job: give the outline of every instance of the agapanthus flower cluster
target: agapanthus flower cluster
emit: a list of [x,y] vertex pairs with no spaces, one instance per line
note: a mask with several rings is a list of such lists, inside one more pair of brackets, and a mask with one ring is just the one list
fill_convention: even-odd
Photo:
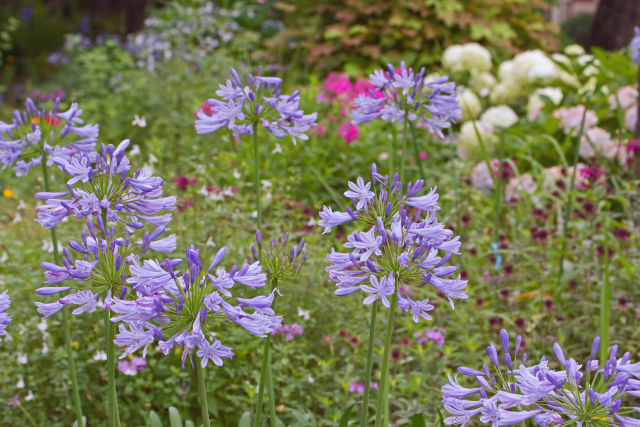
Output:
[[[256,240],[257,248],[252,244],[251,249],[252,254],[248,258],[248,263],[254,263],[260,261],[269,280],[275,280],[278,282],[294,279],[300,271],[306,260],[306,254],[304,250],[305,244],[304,238],[297,245],[293,244],[289,250],[288,247],[289,233],[286,233],[281,239],[273,238],[270,240],[268,245],[263,245],[261,232],[257,229],[256,234]],[[261,257],[258,256],[261,251]]]
[[222,128],[226,128],[232,131],[234,135],[253,134],[256,130],[255,126],[260,125],[266,129],[278,138],[283,138],[289,135],[295,144],[297,138],[304,140],[308,139],[307,133],[315,123],[318,113],[306,114],[300,108],[300,92],[296,91],[289,95],[283,95],[280,91],[282,80],[277,77],[260,76],[261,68],[257,76],[249,75],[247,86],[243,83],[235,69],[231,69],[232,78],[219,86],[216,95],[222,99],[208,99],[208,103],[212,106],[212,114],[208,115],[202,110],[198,111],[195,126],[198,134],[209,134]]
[[427,125],[432,132],[436,132],[440,137],[444,137],[442,129],[451,127],[451,122],[462,119],[462,109],[456,98],[455,89],[455,83],[448,81],[448,77],[443,76],[431,81],[425,79],[425,67],[416,73],[403,62],[397,70],[390,63],[386,70],[376,70],[370,77],[370,83],[385,96],[380,98],[376,97],[372,91],[369,96],[361,95],[355,100],[352,121],[355,125],[372,121],[379,118],[389,122],[418,121]]
[[31,168],[41,165],[43,154],[47,153],[49,157],[46,164],[53,165],[53,157],[69,161],[74,155],[83,154],[91,161],[95,161],[96,155],[95,146],[100,128],[95,124],[82,125],[81,112],[77,103],[73,103],[66,112],[58,112],[60,98],[57,98],[51,110],[39,109],[29,97],[26,101],[24,111],[14,110],[12,122],[8,123],[0,121],[0,163],[4,169],[12,165],[17,177],[26,175]]
[[111,309],[119,315],[111,320],[127,323],[120,326],[114,343],[123,348],[122,358],[142,348],[146,356],[147,347],[157,339],[159,348],[166,356],[174,346],[183,346],[182,367],[187,357],[194,354],[201,359],[201,366],[205,367],[210,361],[219,366],[223,364],[223,358],[233,358],[232,348],[222,344],[217,336],[227,323],[234,323],[253,335],[264,337],[282,325],[282,316],[276,316],[272,307],[274,294],[249,298],[234,297],[231,292],[236,284],[254,289],[264,287],[267,278],[259,261],[239,267],[235,265],[228,271],[222,268],[216,268],[226,254],[226,248],[219,249],[208,268],[204,269],[200,259],[200,252],[192,245],[186,250],[186,265],[183,272],[175,269],[183,263],[181,259],[168,259],[164,261],[147,260],[130,268],[131,274],[125,281],[135,290],[136,299],[115,298]]
[[607,360],[603,363],[596,359],[600,343],[598,336],[594,340],[589,358],[583,365],[571,358],[567,359],[557,342],[552,348],[559,363],[559,370],[553,370],[551,362],[544,357],[534,366],[525,367],[526,353],[521,354],[522,362],[517,368],[517,358],[522,346],[522,338],[518,335],[513,353],[509,350],[509,334],[503,329],[500,334],[501,352],[492,343],[487,349],[492,368],[484,364],[481,370],[465,367],[457,368],[460,374],[473,378],[477,384],[469,388],[459,384],[458,379],[449,377],[449,383],[441,388],[444,407],[452,416],[445,419],[446,425],[465,425],[477,416],[481,423],[497,426],[512,425],[531,419],[540,426],[560,425],[595,426],[593,425],[630,427],[640,425],[640,419],[629,417],[636,412],[640,412],[640,408],[622,406],[632,398],[640,397],[640,363],[630,364],[630,353],[625,353],[621,358],[617,358],[618,347],[614,345]]
[[459,253],[460,244],[459,237],[453,237],[453,232],[437,221],[436,212],[440,209],[437,203],[439,197],[434,187],[427,195],[418,195],[424,184],[422,180],[408,183],[405,191],[396,174],[392,180],[379,174],[374,163],[372,167],[372,182],[366,182],[360,177],[355,183],[349,182],[349,190],[344,193],[353,203],[353,208],[347,207],[345,212],[335,212],[326,205],[320,213],[322,219],[317,223],[327,229],[350,222],[356,222],[360,229],[350,234],[344,246],[350,252],[333,252],[327,256],[332,265],[325,269],[338,289],[334,292],[338,297],[360,291],[367,294],[363,304],[370,304],[379,299],[384,307],[390,307],[389,299],[395,294],[401,311],[412,313],[413,321],[417,323],[420,318],[431,320],[429,313],[434,307],[427,299],[414,301],[405,288],[410,286],[419,288],[429,284],[448,298],[453,309],[453,299],[467,299],[465,289],[468,281],[460,280],[460,276],[452,277],[458,267],[445,265],[453,255]]
[[634,28],[634,36],[631,41],[630,46],[632,58],[632,60],[638,64],[640,64],[640,27],[636,26]]
[[72,291],[52,303],[36,302],[38,312],[46,318],[56,313],[66,305],[77,306],[72,313],[76,315],[86,312],[95,312],[100,294],[104,299],[104,308],[109,309],[114,301],[113,297],[118,296],[123,299],[128,291],[126,278],[136,270],[149,250],[164,253],[174,252],[176,245],[176,234],[161,237],[167,230],[165,226],[161,226],[150,232],[143,229],[138,230],[133,222],[126,225],[124,232],[114,226],[108,228],[101,217],[97,216],[97,226],[93,226],[92,217],[86,219],[86,229],[82,229],[80,241],[71,240],[68,244],[69,248],[63,248],[62,266],[47,262],[40,263],[45,272],[45,284],[54,286],[41,287],[35,292],[41,295],[52,295]]
[[36,208],[38,216],[37,222],[47,228],[53,228],[68,216],[79,219],[87,217],[98,217],[105,214],[108,221],[116,222],[125,217],[128,227],[135,229],[144,228],[144,222],[160,227],[167,225],[172,215],[163,211],[175,209],[176,196],[163,197],[163,179],[151,175],[147,169],[137,169],[134,173],[125,152],[130,140],[124,140],[115,149],[113,145],[101,145],[101,155],[93,162],[84,154],[74,156],[70,159],[54,157],[54,161],[71,177],[67,182],[67,192],[51,192],[37,193],[36,197],[46,203]]
[[[6,289],[0,296],[0,336],[4,336],[7,334],[6,329],[10,322],[11,322],[11,318],[7,311],[10,305],[10,297]],[[0,338],[0,342],[2,341]]]

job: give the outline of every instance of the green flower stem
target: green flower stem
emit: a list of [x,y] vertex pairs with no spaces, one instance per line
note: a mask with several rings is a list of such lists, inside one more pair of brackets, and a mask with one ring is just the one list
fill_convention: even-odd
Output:
[[415,127],[414,123],[410,123],[410,127],[412,140],[414,149],[414,154],[419,168],[421,180],[426,181],[423,167],[422,162],[420,158],[420,153],[416,136]]
[[367,358],[365,376],[365,387],[361,412],[361,427],[366,427],[368,419],[368,407],[370,387],[372,372],[373,351],[375,334],[375,325],[378,306],[378,300],[375,300],[372,306],[370,325],[370,330],[368,343]]
[[[68,311],[66,308],[62,310],[62,316],[65,344],[65,348],[71,377],[74,400],[74,406],[76,417],[78,427],[84,426],[83,419],[82,408],[79,391],[75,361],[73,354]],[[49,192],[50,188],[47,170],[47,153],[43,151],[41,165],[45,192]],[[55,228],[51,228],[51,240],[53,247],[54,260],[56,264],[60,265],[60,258],[58,250],[58,243]]]
[[[408,131],[407,133],[408,117],[408,110],[405,114],[403,126],[403,138],[401,154],[399,178],[400,182],[404,182],[404,173],[406,154],[407,137]],[[393,174],[393,171],[390,172]]]
[[33,418],[25,408],[18,402],[17,405],[25,415],[26,416],[33,427],[37,427],[37,425],[34,420]]
[[254,179],[256,204],[257,216],[257,228],[261,230],[262,222],[261,194],[260,178],[259,157],[257,131],[257,127],[254,123],[253,143],[254,149]]
[[202,417],[203,427],[209,427],[210,425],[209,412],[204,375],[204,371],[200,363],[196,363],[196,369],[198,385],[198,392],[199,398]]
[[263,349],[263,358],[261,372],[256,405],[255,422],[254,427],[261,427],[262,409],[264,393],[264,386],[266,379],[269,363],[269,355],[270,341],[271,335],[268,335],[264,342]]
[[[267,364],[268,368],[266,372],[266,377],[268,392],[269,401],[268,399],[269,406],[270,422],[272,427],[277,427],[277,420],[275,404],[275,398],[273,380],[272,372],[271,355],[272,353],[270,349],[267,355]],[[269,339],[270,335],[266,338]],[[270,343],[267,344],[270,346]]]
[[116,421],[117,417],[116,398],[115,378],[116,360],[114,339],[115,333],[115,326],[110,319],[111,314],[111,310],[105,310],[105,328],[106,330],[105,343],[107,358],[107,366],[108,386],[107,390],[108,394],[108,427],[114,427],[118,425]]
[[384,421],[385,426],[389,425],[388,409],[389,399],[389,389],[388,385],[389,379],[389,366],[391,345],[391,341],[393,330],[398,297],[396,292],[394,291],[390,302],[390,306],[387,323],[386,335],[384,345],[384,352],[382,368],[382,373],[380,385],[381,395],[378,400],[376,415],[376,427],[381,427],[383,424],[383,410],[387,413],[387,417]]
[[557,284],[554,289],[555,291],[554,297],[557,300],[564,290],[563,276],[564,272],[564,261],[567,249],[567,237],[569,229],[569,221],[570,221],[573,209],[573,195],[575,187],[575,183],[581,138],[583,134],[585,120],[589,102],[589,98],[588,96],[584,104],[584,110],[574,150],[573,164],[573,168],[565,211],[565,215],[563,223],[563,232],[562,245],[559,263],[559,267]]
[[[606,235],[603,243],[604,247],[604,261],[603,280],[600,298],[600,336],[601,340],[600,347],[600,360],[607,360],[608,355],[607,352],[609,346],[608,342],[609,338],[610,312],[610,301],[611,295],[609,271],[610,265],[608,237]],[[608,220],[605,220],[605,233],[609,232],[608,231]]]

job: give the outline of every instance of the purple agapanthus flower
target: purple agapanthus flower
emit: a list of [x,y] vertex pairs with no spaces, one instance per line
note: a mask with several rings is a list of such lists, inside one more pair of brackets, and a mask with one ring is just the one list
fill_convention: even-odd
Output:
[[[10,297],[7,290],[0,294],[0,336],[4,336],[7,334],[6,329],[10,322],[11,322],[11,318],[7,311],[10,305]],[[2,341],[0,338],[0,342]]]
[[[366,231],[355,231],[347,237],[347,242],[343,245],[352,252],[332,252],[327,256],[332,265],[327,268],[330,280],[336,283],[335,295],[342,296],[359,291],[367,293],[364,304],[370,304],[379,299],[385,307],[391,307],[389,296],[397,296],[397,304],[403,312],[411,312],[413,321],[417,323],[420,319],[431,320],[429,313],[434,307],[428,299],[414,301],[407,292],[408,286],[422,287],[429,284],[448,298],[452,308],[454,299],[467,299],[465,290],[467,282],[454,275],[458,268],[446,265],[452,255],[459,253],[460,244],[459,237],[454,237],[453,232],[437,221],[436,213],[439,209],[438,198],[435,188],[425,195],[418,195],[423,186],[423,180],[408,184],[405,192],[396,174],[393,180],[379,174],[374,163],[372,167],[372,183],[366,182],[358,177],[358,184],[345,194],[352,199],[353,207],[347,207],[347,212],[335,212],[326,206],[320,213],[319,225],[325,227],[325,232],[336,226],[350,222],[356,222]],[[378,191],[368,194],[371,183]]]
[[135,300],[115,297],[111,309],[118,315],[111,320],[123,322],[114,342],[124,349],[122,357],[144,348],[158,340],[158,347],[166,355],[175,346],[183,346],[182,366],[188,356],[197,355],[203,368],[210,362],[219,366],[223,364],[223,358],[233,358],[232,348],[223,345],[213,334],[219,333],[226,323],[234,323],[253,335],[264,337],[281,327],[282,317],[276,315],[270,307],[273,301],[273,293],[268,297],[239,298],[234,299],[231,292],[236,284],[255,289],[265,286],[267,277],[258,261],[241,267],[233,266],[229,271],[217,267],[227,253],[225,247],[219,250],[208,267],[203,269],[198,250],[192,245],[186,250],[186,267],[183,272],[176,270],[183,260],[166,260],[161,263],[147,261],[134,270],[126,281],[136,292]]
[[370,77],[369,82],[385,96],[379,98],[372,92],[368,94],[362,94],[355,100],[352,121],[354,125],[369,122],[378,118],[391,122],[417,121],[422,122],[432,131],[443,137],[442,129],[450,127],[452,122],[462,119],[462,109],[456,99],[455,90],[455,83],[448,81],[448,77],[444,76],[431,81],[425,81],[425,67],[416,73],[403,62],[397,70],[389,63],[386,70],[376,70]]
[[638,64],[640,64],[640,27],[636,26],[634,28],[634,36],[631,41],[630,46],[631,53],[632,57],[632,60]]
[[249,75],[247,86],[243,83],[235,69],[231,69],[232,78],[224,84],[220,84],[216,94],[220,99],[208,99],[207,103],[211,106],[212,114],[206,114],[203,110],[198,111],[195,127],[198,134],[209,134],[222,128],[226,128],[232,131],[234,135],[253,134],[256,126],[260,125],[278,138],[284,138],[287,134],[292,138],[294,145],[297,138],[304,140],[308,139],[307,133],[315,123],[318,113],[306,114],[300,108],[300,92],[296,91],[289,95],[282,95],[280,91],[282,80],[276,77],[261,76],[259,71],[258,76]]
[[[149,250],[164,253],[172,253],[176,247],[176,234],[161,237],[167,229],[164,225],[151,231],[125,226],[124,232],[113,226],[107,229],[101,217],[97,217],[97,229],[94,225],[90,216],[86,222],[86,229],[82,229],[80,241],[71,240],[68,245],[69,249],[63,248],[62,266],[44,261],[41,265],[45,273],[45,284],[49,286],[39,288],[36,292],[40,295],[57,295],[63,293],[68,293],[56,301],[48,303],[36,302],[38,312],[46,318],[54,314],[67,305],[77,306],[72,313],[76,315],[86,312],[95,312],[97,305],[98,296],[102,295],[105,300],[104,308],[109,309],[115,295],[124,298],[128,291],[128,278],[139,273],[142,264],[156,262],[142,259]],[[148,287],[152,284],[155,276],[147,280]]]
[[639,426],[640,420],[626,416],[636,412],[640,412],[640,408],[624,406],[625,400],[629,406],[634,404],[633,398],[640,396],[640,363],[630,364],[630,353],[625,353],[621,358],[617,358],[617,346],[613,346],[609,358],[602,366],[596,358],[599,346],[599,337],[594,340],[589,359],[584,365],[578,364],[574,359],[566,358],[560,346],[556,343],[553,348],[561,370],[552,370],[545,356],[534,366],[526,367],[526,353],[521,354],[522,362],[519,366],[516,360],[522,347],[522,338],[518,335],[512,354],[510,349],[508,333],[503,329],[500,334],[501,348],[501,358],[495,345],[491,344],[487,349],[492,368],[484,364],[481,370],[464,367],[457,368],[459,373],[474,380],[474,386],[467,388],[449,375],[449,384],[442,386],[442,397],[445,410],[451,414],[444,422],[448,425],[465,425],[477,416],[481,423],[497,426],[514,425],[531,418],[539,426],[564,425],[591,425],[592,420],[597,425]]
[[11,122],[7,123],[0,121],[0,163],[4,169],[12,165],[17,177],[26,175],[31,168],[40,165],[44,154],[48,155],[47,164],[52,166],[54,158],[69,160],[75,155],[84,154],[91,161],[95,161],[97,156],[95,146],[100,128],[95,124],[82,125],[81,112],[77,103],[73,103],[66,112],[58,112],[60,98],[57,98],[51,111],[37,108],[34,102],[29,97],[26,102],[25,111],[15,110]]
[[165,211],[175,209],[176,196],[163,197],[163,180],[144,169],[137,169],[134,173],[128,159],[124,153],[129,144],[129,139],[119,143],[117,148],[111,145],[101,147],[101,154],[94,163],[84,154],[74,156],[69,159],[54,156],[53,160],[71,177],[67,182],[67,192],[43,192],[35,194],[38,199],[45,201],[43,205],[37,207],[38,221],[44,228],[54,228],[65,218],[69,216],[79,219],[92,216],[98,217],[105,213],[108,221],[117,222],[124,216],[128,226],[134,229],[142,229],[144,221],[157,227],[165,226],[171,220],[171,214]]

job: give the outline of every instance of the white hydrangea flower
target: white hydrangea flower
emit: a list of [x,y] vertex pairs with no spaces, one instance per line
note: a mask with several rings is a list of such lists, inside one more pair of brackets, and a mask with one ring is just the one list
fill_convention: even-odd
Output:
[[475,73],[480,73],[488,71],[492,68],[491,54],[486,48],[477,43],[469,43],[462,45],[453,45],[449,47],[444,51],[442,60],[443,66],[455,72],[462,72],[467,71]]
[[508,127],[514,124],[518,121],[518,117],[514,111],[509,107],[505,105],[499,105],[497,106],[491,107],[488,109],[481,115],[480,120],[481,122],[494,128],[503,127]]
[[[480,155],[480,148],[473,121],[468,121],[463,124],[460,130],[458,142],[458,153],[461,157],[466,158]],[[493,133],[493,129],[491,126],[476,120],[475,125],[486,149],[489,151],[493,148],[497,140],[497,136]]]
[[480,99],[476,96],[474,92],[466,88],[464,88],[461,92],[457,94],[457,100],[462,108],[463,120],[468,120],[476,118],[480,112],[482,108],[480,101]]
[[542,88],[536,89],[530,97],[528,101],[527,108],[529,120],[533,121],[537,116],[546,103],[545,99],[543,99],[543,96],[549,99],[553,105],[559,105],[563,97],[561,88],[551,87]]

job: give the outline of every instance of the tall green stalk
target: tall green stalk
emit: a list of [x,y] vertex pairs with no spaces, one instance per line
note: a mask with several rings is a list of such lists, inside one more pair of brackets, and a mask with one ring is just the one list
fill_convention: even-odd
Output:
[[254,153],[254,178],[256,210],[257,210],[257,227],[260,231],[261,228],[262,220],[261,193],[260,177],[259,162],[259,149],[258,144],[257,131],[258,127],[254,125],[253,139]]
[[105,326],[106,332],[105,339],[105,343],[107,358],[107,367],[108,387],[107,391],[108,397],[107,405],[108,415],[108,423],[109,427],[116,427],[118,423],[116,421],[117,417],[116,398],[115,378],[116,360],[114,339],[115,335],[115,326],[111,319],[111,310],[105,310]]
[[[380,388],[381,394],[378,400],[376,415],[376,427],[381,427],[383,424],[384,413],[386,413],[386,419],[384,419],[384,425],[388,427],[389,421],[388,409],[389,401],[389,366],[391,347],[391,342],[395,318],[395,314],[398,298],[396,289],[391,297],[390,306],[387,322],[386,335],[384,345],[384,350]],[[398,285],[396,282],[396,288]]]
[[[76,417],[78,427],[84,426],[83,420],[82,409],[79,391],[75,361],[73,354],[69,321],[69,316],[67,308],[62,310],[63,327],[65,343],[65,349],[69,366],[72,384],[72,388],[74,399],[74,406]],[[43,152],[41,164],[42,168],[43,182],[45,191],[50,193],[50,188],[47,170],[47,153]],[[50,229],[55,264],[60,265],[60,260],[57,238],[55,228]]]
[[372,369],[373,350],[374,344],[377,309],[378,309],[378,300],[376,299],[372,305],[369,339],[368,343],[367,358],[365,376],[365,385],[362,408],[361,411],[361,427],[366,427],[368,418],[368,407]]
[[[272,426],[276,426],[275,407],[275,402],[273,389],[271,365],[270,360],[270,335],[268,335],[264,342],[263,359],[256,405],[255,422],[255,426],[260,426],[262,414],[262,401],[264,394],[264,386],[266,381],[269,390],[269,410],[272,420],[271,419]],[[254,177],[255,193],[257,216],[257,227],[259,231],[262,226],[261,188],[260,184],[259,153],[257,131],[258,127],[254,124],[253,142],[254,150]],[[259,259],[261,259],[261,248],[259,248]]]
[[198,392],[200,404],[203,426],[208,427],[210,426],[210,422],[208,405],[208,401],[206,392],[206,388],[204,376],[204,371],[200,363],[196,363],[196,370],[198,385]]
[[608,237],[607,235],[609,226],[608,220],[605,220],[605,236],[603,244],[604,246],[604,261],[603,280],[600,298],[600,337],[601,341],[600,348],[600,360],[607,360],[607,351],[609,344],[610,307],[611,290],[610,287],[610,263]]
[[564,290],[563,276],[564,272],[564,261],[567,249],[567,237],[569,229],[569,221],[570,221],[573,209],[573,195],[575,187],[575,180],[576,176],[580,145],[580,141],[583,134],[588,102],[588,97],[585,106],[574,150],[573,167],[568,194],[563,225],[563,233],[561,253],[559,263],[558,279],[554,295],[557,300]]
[[[408,115],[408,109],[405,115],[403,125],[403,138],[401,154],[399,178],[400,182],[404,182],[404,172],[406,156],[407,135]],[[393,171],[390,172],[393,173]]]
[[255,417],[254,427],[261,427],[262,410],[264,393],[264,385],[266,381],[266,372],[268,371],[269,361],[269,351],[270,347],[269,342],[272,335],[268,335],[264,341],[263,350],[263,357],[260,380],[259,384],[257,397]]
[[420,151],[418,145],[417,139],[416,138],[415,125],[412,121],[412,123],[410,123],[410,127],[412,139],[414,150],[414,154],[419,168],[420,176],[423,181],[426,181],[425,176],[424,170],[421,159],[420,158]]

